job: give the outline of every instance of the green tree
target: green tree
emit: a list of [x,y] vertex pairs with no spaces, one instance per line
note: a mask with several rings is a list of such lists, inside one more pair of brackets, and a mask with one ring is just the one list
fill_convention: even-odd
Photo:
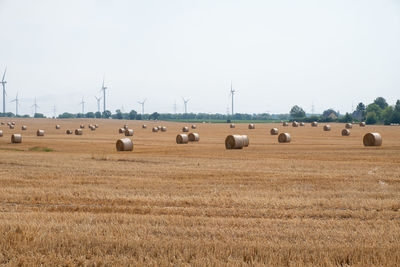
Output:
[[388,104],[385,99],[386,98],[381,97],[377,97],[374,101],[374,103],[378,105],[382,110],[386,108],[388,105]]
[[340,122],[346,122],[344,123],[352,122],[353,120],[353,118],[351,114],[347,113],[346,112],[345,116],[344,116],[340,118]]
[[122,120],[120,119],[123,119],[123,117],[122,113],[120,109],[117,109],[116,112],[116,117],[115,115],[116,119]]
[[395,106],[395,110],[396,112],[400,112],[400,100],[397,100]]
[[86,113],[85,117],[88,118],[95,118],[95,114],[93,112],[89,112],[87,113]]
[[35,113],[34,116],[34,118],[45,118],[45,116],[41,113]]
[[61,119],[66,118],[75,118],[75,115],[71,113],[65,112],[61,114],[57,117]]
[[153,113],[149,116],[150,121],[151,120],[158,120],[160,115],[159,113],[155,112]]
[[369,124],[374,124],[378,121],[377,118],[377,117],[376,113],[371,111],[372,112],[367,112],[366,117],[366,123]]
[[369,104],[366,109],[367,114],[371,112],[375,113],[377,121],[378,120],[380,120],[381,116],[382,110],[379,105],[378,105],[374,103],[370,104]]
[[305,116],[305,111],[300,107],[296,105],[291,108],[290,113],[291,118],[304,118]]
[[95,118],[101,118],[102,116],[101,112],[97,111],[96,113],[95,111]]
[[142,120],[142,115],[141,114],[137,114],[135,118],[137,120]]
[[381,117],[385,125],[389,125],[392,121],[392,117],[394,112],[394,108],[390,106],[387,106],[382,112]]
[[135,110],[131,110],[129,113],[129,120],[135,120],[135,119],[137,116],[137,112]]
[[111,117],[112,113],[108,110],[106,110],[102,113],[102,117],[104,118],[108,118],[107,119]]

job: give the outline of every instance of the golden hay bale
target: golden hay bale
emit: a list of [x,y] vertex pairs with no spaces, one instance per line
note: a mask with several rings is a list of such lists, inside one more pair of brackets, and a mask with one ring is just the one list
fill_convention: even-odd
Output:
[[97,128],[93,125],[90,125],[89,128],[93,131],[97,130],[95,129]]
[[129,128],[127,124],[126,124],[122,127],[126,130]]
[[11,124],[15,126],[15,122],[13,122],[15,121],[11,122]]
[[125,132],[125,136],[133,136],[134,132],[133,129],[126,129]]
[[85,127],[82,123],[80,126],[81,129],[84,129]]
[[196,125],[192,125],[191,127],[192,129],[196,129],[198,127]]
[[270,130],[270,134],[273,135],[278,135],[279,131],[277,128],[273,128]]
[[133,149],[133,143],[131,139],[127,138],[125,138],[117,140],[116,145],[117,152],[118,151],[132,151]]
[[348,129],[343,129],[341,133],[343,137],[344,136],[350,136],[350,130]]
[[350,123],[346,123],[345,126],[346,129],[351,129],[352,128],[352,124]]
[[60,129],[62,127],[60,125],[56,125],[55,127],[56,129]]
[[153,127],[152,130],[152,132],[158,132],[159,130],[159,128],[157,127]]
[[142,125],[142,128],[145,129],[147,128],[147,125]]
[[125,133],[125,130],[127,129],[123,128],[119,128],[119,130],[118,130],[120,134]]
[[94,125],[96,129],[97,128],[100,126],[97,124]]
[[44,130],[38,129],[36,134],[38,135],[36,136],[44,136],[44,132],[45,134]]
[[73,131],[69,129],[67,131],[66,129],[66,134],[68,134],[68,135],[73,133]]
[[323,130],[326,131],[330,131],[331,130],[331,126],[329,125],[324,125]]
[[313,127],[317,127],[318,126],[318,122],[314,121],[311,123],[312,128]]
[[3,132],[4,131],[0,130],[0,137],[3,137]]
[[200,138],[198,133],[189,133],[188,138],[189,142],[198,142]]
[[288,123],[287,122],[283,122],[282,125],[282,126],[286,126],[284,127],[288,126]]
[[230,126],[230,128],[235,128],[235,124],[233,123],[231,123]]
[[176,143],[179,144],[187,144],[189,140],[188,137],[188,135],[186,134],[178,134],[176,137]]
[[366,125],[366,123],[364,122],[360,122],[359,125],[361,127],[365,127]]
[[289,143],[291,141],[291,137],[289,133],[282,133],[280,134],[279,134],[278,138],[278,142],[281,143]]
[[82,135],[83,133],[82,129],[76,129],[75,131],[75,135]]
[[363,138],[363,142],[364,146],[381,146],[382,144],[382,138],[380,134],[378,133],[367,133]]
[[3,122],[0,123],[1,125],[5,125],[5,123]]
[[304,122],[300,122],[300,126],[305,126]]
[[162,126],[160,130],[163,132],[166,132],[167,130],[168,129],[164,126]]
[[253,124],[249,124],[248,127],[248,129],[255,129],[255,125]]
[[292,127],[298,127],[299,125],[299,123],[295,121],[292,122]]
[[249,142],[248,137],[245,135],[228,135],[225,140],[225,145],[226,149],[241,149],[246,146],[248,146]]
[[189,127],[186,127],[186,126],[182,128],[182,132],[189,132]]
[[27,130],[27,126],[25,125],[24,124],[21,128],[21,130]]
[[10,129],[14,129],[15,127],[15,125],[11,124],[9,126]]
[[11,143],[21,143],[22,141],[22,135],[20,134],[13,134],[11,137]]
[[12,124],[9,122],[7,122],[7,126],[10,126]]

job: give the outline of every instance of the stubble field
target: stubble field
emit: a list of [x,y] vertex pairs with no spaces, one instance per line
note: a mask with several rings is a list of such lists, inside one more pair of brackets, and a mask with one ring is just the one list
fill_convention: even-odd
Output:
[[[141,121],[88,120],[15,119],[16,126],[13,131],[1,125],[4,135],[0,140],[0,265],[126,265],[149,265],[153,266],[180,265],[234,266],[251,265],[319,266],[358,265],[395,266],[400,264],[400,126],[354,126],[349,137],[341,137],[342,124],[332,124],[331,132],[323,132],[321,123],[318,127],[283,127],[277,124],[256,124],[256,130],[247,130],[247,124],[237,124],[235,129],[230,129],[228,124],[197,124],[201,142],[182,145],[175,144],[175,137],[186,123],[146,122],[148,129],[141,129]],[[116,152],[115,141],[122,137],[117,130],[126,123],[134,130],[134,152]],[[227,134],[248,134],[251,146],[242,150],[225,150],[224,141]],[[363,147],[362,138],[366,132],[380,132],[383,138],[382,147]],[[291,144],[279,144],[276,136],[271,136],[268,131],[273,127],[292,134]],[[82,122],[86,127],[82,136],[66,135],[65,129],[77,129]],[[10,144],[11,133],[23,133],[23,143]],[[165,124],[167,132],[151,133],[151,127]],[[89,131],[88,123],[99,123],[97,131]],[[45,137],[36,137],[36,129],[45,129]],[[20,131],[22,124],[29,126],[27,131]],[[56,124],[62,125],[60,130],[55,129]]]

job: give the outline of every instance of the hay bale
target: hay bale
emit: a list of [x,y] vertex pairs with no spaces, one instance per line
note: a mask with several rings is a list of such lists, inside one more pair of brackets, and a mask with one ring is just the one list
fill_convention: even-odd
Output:
[[195,125],[191,125],[192,130],[193,129],[196,129],[198,127]]
[[292,127],[299,127],[299,123],[295,121],[292,122]]
[[38,135],[36,136],[44,136],[44,132],[45,134],[44,130],[38,129],[36,134]]
[[314,121],[311,123],[312,128],[313,127],[317,127],[318,126],[318,122]]
[[11,124],[9,126],[10,129],[14,129],[15,127],[15,125]]
[[3,132],[4,131],[0,130],[0,137],[3,137]]
[[345,126],[346,129],[351,129],[352,128],[352,124],[350,123],[346,123]]
[[67,134],[69,135],[73,133],[73,131],[69,129],[67,129],[66,131],[66,135]]
[[126,130],[129,128],[127,124],[126,124],[122,127]]
[[367,133],[363,138],[363,142],[364,146],[381,146],[382,144],[382,138],[380,134],[378,133]]
[[94,128],[99,128],[99,125],[97,124],[93,125],[96,127]]
[[82,123],[80,126],[81,129],[84,129],[85,127]]
[[56,125],[55,128],[56,129],[60,129],[62,127],[60,125]]
[[157,127],[153,127],[152,130],[152,132],[158,132],[159,130],[159,128]]
[[22,141],[22,135],[20,134],[13,134],[11,137],[11,143],[21,143]]
[[188,137],[188,135],[186,134],[178,134],[176,137],[176,143],[179,144],[187,144],[189,140]]
[[364,122],[360,122],[359,125],[361,127],[365,127],[366,125],[366,123]]
[[90,131],[95,131],[96,129],[97,128],[93,125],[91,125],[88,127],[92,130]]
[[76,129],[75,131],[75,135],[82,135],[83,133],[82,129]]
[[117,140],[116,145],[117,152],[118,151],[132,151],[133,149],[133,143],[131,139],[127,138],[125,138]]
[[273,135],[278,135],[279,131],[277,128],[273,128],[270,130],[270,134]]
[[198,133],[190,133],[188,136],[189,142],[198,142],[200,138]]
[[15,122],[14,121],[10,123],[12,124],[10,125],[14,125],[15,127]]
[[304,122],[300,122],[300,126],[305,126]]
[[142,128],[145,129],[147,128],[147,125],[142,125]]
[[245,135],[228,135],[225,140],[225,145],[226,149],[241,149],[246,146],[248,146],[249,142],[248,137]]
[[251,123],[251,124],[248,125],[248,129],[255,129],[255,125]]
[[231,123],[230,126],[230,128],[235,128],[235,124],[233,123]]
[[125,132],[125,130],[127,129],[123,128],[119,128],[119,130],[118,130],[120,134],[126,133]]
[[167,130],[168,129],[164,126],[162,126],[160,130],[163,132],[166,132]]
[[288,124],[287,122],[283,122],[282,125],[283,126],[285,127],[289,125]]
[[189,132],[189,127],[186,127],[186,126],[182,128],[182,132]]
[[125,136],[133,136],[134,132],[134,130],[132,129],[128,129],[126,130],[125,131]]
[[1,125],[5,125],[5,123],[3,122],[0,123]]
[[329,125],[324,125],[323,130],[326,131],[330,131],[331,130],[331,126]]
[[289,143],[291,141],[291,137],[289,133],[281,133],[278,137],[278,142],[281,143]]
[[350,136],[350,130],[348,129],[343,129],[341,133],[342,136]]
[[27,126],[25,125],[24,124],[21,128],[21,130],[27,130]]

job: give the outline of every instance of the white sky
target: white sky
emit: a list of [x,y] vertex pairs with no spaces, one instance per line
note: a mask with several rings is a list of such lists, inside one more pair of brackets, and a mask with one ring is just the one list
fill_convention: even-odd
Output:
[[81,111],[79,103],[83,96],[87,103],[85,112],[98,110],[94,94],[99,96],[103,73],[106,79],[108,101],[107,108],[113,112],[123,106],[126,112],[132,109],[140,111],[138,102],[146,98],[145,112],[173,112],[173,105],[177,100],[178,112],[183,112],[182,96],[189,99],[188,112],[225,113],[230,106],[229,93],[231,79],[237,92],[235,98],[235,112],[246,113],[287,113],[296,103],[310,113],[313,101],[317,113],[331,107],[344,113],[359,102],[370,103],[376,96],[384,96],[391,105],[400,97],[400,1],[379,0],[285,1],[249,0],[245,1],[223,0],[149,0],[143,1],[71,0],[67,1],[45,0],[0,0],[0,73],[7,66],[7,111],[15,112],[15,104],[9,102],[19,92],[21,99],[20,114],[31,114],[34,97],[38,98],[39,112],[51,115],[53,105],[57,105],[57,114],[66,111],[76,113]]

